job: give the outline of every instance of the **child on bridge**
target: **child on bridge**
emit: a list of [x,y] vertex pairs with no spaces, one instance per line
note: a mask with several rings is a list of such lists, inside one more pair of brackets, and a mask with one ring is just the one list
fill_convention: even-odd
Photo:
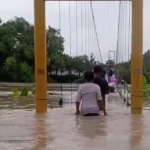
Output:
[[[100,114],[100,107],[103,111],[105,116],[106,114],[106,112],[102,98],[100,88],[99,86],[93,83],[94,76],[93,72],[89,71],[86,71],[84,74],[84,78],[86,81],[86,83],[80,85],[78,89],[77,97],[76,102],[76,115],[80,115],[80,114],[84,116],[96,116]],[[81,104],[81,108],[79,111],[80,103]]]

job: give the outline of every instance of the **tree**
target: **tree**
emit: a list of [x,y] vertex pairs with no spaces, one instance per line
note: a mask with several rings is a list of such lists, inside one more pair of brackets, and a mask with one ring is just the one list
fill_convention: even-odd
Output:
[[[119,72],[119,73],[127,83],[130,83],[131,79],[131,59],[130,61],[118,64],[116,64],[116,67]],[[144,53],[143,58],[143,74],[145,77],[148,83],[150,82],[150,58],[149,60],[150,56],[150,50],[148,50]]]
[[76,70],[76,73],[77,71],[80,77],[81,73],[83,73],[86,69],[87,71],[87,67],[88,57],[85,55],[81,56],[77,56],[73,58],[73,69]]
[[[23,18],[14,17],[14,18],[9,20],[4,23],[0,18],[0,76],[0,81],[29,82],[33,82],[34,80],[34,26],[27,21]],[[72,71],[77,71],[79,78],[83,72],[87,70],[92,70],[95,65],[100,64],[100,62],[96,61],[93,53],[89,56],[85,55],[76,56],[72,57],[64,53],[64,44],[65,40],[60,33],[60,30],[55,29],[50,26],[49,25],[46,31],[47,41],[47,64],[48,74],[55,70],[57,76],[58,71],[62,72],[64,71],[68,71],[70,76],[74,75]],[[116,68],[119,70],[119,74],[124,78],[127,83],[130,83],[131,65],[131,61],[122,63],[116,64]],[[143,56],[143,73],[146,78],[147,82],[150,82],[150,49]],[[106,68],[110,67],[114,67],[114,60],[110,60],[106,62]]]
[[[30,82],[34,81],[34,26],[32,25],[23,18],[20,18],[16,17],[4,23],[0,20],[0,59],[1,57],[0,65],[1,69],[0,70],[0,79],[3,81],[15,81]],[[63,70],[65,67],[64,59],[62,57],[64,49],[64,44],[63,46],[64,40],[62,36],[61,38],[60,31],[55,29],[54,29],[49,26],[47,30],[47,60],[49,69],[51,64],[51,67],[55,68],[56,70],[59,69]],[[50,61],[51,59],[51,63],[50,65]]]
[[2,22],[1,17],[0,19],[0,25]]
[[92,70],[94,66],[99,64],[100,66],[100,62],[95,60],[94,54],[92,52],[89,59],[89,70]]
[[47,53],[48,57],[51,61],[50,60],[50,64],[48,68],[50,72],[51,75],[51,71],[56,71],[56,75],[59,70],[63,71],[65,67],[65,62],[63,61],[65,61],[63,57],[64,47],[64,39],[60,34],[60,30],[57,30],[49,26],[48,25],[47,34]]
[[114,67],[115,64],[113,60],[108,60],[106,63],[107,67],[110,68]]
[[148,83],[150,82],[150,50],[149,50],[146,52],[145,53],[143,56],[143,73],[146,78]]

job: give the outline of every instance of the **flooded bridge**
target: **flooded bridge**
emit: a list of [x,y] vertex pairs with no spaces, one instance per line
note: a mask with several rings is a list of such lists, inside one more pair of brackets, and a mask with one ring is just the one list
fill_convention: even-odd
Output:
[[48,109],[48,113],[46,115],[42,114],[35,114],[35,110],[31,109],[1,109],[0,112],[0,150],[93,150],[134,150],[149,150],[149,146],[150,130],[149,131],[150,121],[149,117],[150,113],[149,108],[149,104],[146,103],[143,108],[143,115],[131,115],[129,107],[128,109],[120,98],[118,93],[113,93],[115,94],[110,94],[107,98],[107,108],[108,116],[103,116],[102,112],[100,117],[87,117],[75,116],[75,107],[74,103],[70,104],[64,104],[63,108],[58,108]]

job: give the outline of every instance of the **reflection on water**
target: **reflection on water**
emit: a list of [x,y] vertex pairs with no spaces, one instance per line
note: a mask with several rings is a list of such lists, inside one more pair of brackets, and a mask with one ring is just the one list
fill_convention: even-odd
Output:
[[90,141],[91,140],[94,138],[98,138],[96,137],[100,135],[105,136],[107,133],[107,128],[106,117],[101,117],[101,121],[100,123],[100,118],[98,117],[92,117],[92,121],[90,117],[79,117],[81,118],[77,118],[79,122],[79,126],[78,130],[79,134],[80,134],[85,137],[88,137]]
[[107,108],[108,116],[104,116],[101,112],[101,116],[95,117],[88,117],[74,116],[75,108],[74,104],[70,105],[66,105],[62,108],[52,109],[48,109],[48,114],[36,115],[34,110],[29,111],[26,109],[1,109],[0,112],[0,150],[149,150],[149,146],[150,132],[149,128],[150,126],[150,118],[149,120],[150,111],[143,110],[143,115],[130,115],[130,108],[125,107],[124,103],[119,98],[118,94],[110,94],[107,100]]
[[[13,93],[11,90],[13,87],[21,89],[19,88],[22,87],[26,87],[31,90],[31,89],[32,84],[30,83],[25,84],[13,83],[7,84],[9,83],[0,83],[0,90],[1,88],[0,95],[0,109],[34,109],[35,107],[35,102],[34,97],[29,96],[31,97],[22,98],[24,97],[15,98]],[[52,91],[47,91],[48,99],[48,108],[54,108],[59,107],[59,101],[62,97],[64,103],[74,103],[75,101],[76,94],[77,90],[79,84],[63,84],[62,92],[60,89],[61,84],[48,84],[48,89],[50,86],[50,90]],[[10,91],[5,91],[4,92],[5,88],[8,88],[8,86]],[[31,93],[31,91],[28,92]],[[29,86],[30,88],[28,88]]]
[[[12,94],[13,93],[5,95],[5,92],[2,92],[4,93],[0,95],[0,109],[7,109],[5,108],[14,109],[34,109],[35,107],[35,102],[34,97],[22,98],[23,97],[19,98],[15,98]],[[68,103],[74,103],[75,101],[76,96],[76,92],[63,92],[61,96],[61,92],[58,92],[53,95],[49,95],[48,93],[48,108],[55,108],[59,107],[59,101],[62,97],[63,99],[63,103],[67,104]]]
[[141,142],[143,139],[142,140],[143,136],[143,128],[144,120],[142,115],[139,115],[135,116],[131,115],[130,120],[130,135],[131,133],[129,141],[130,143],[130,150],[134,150],[133,149],[137,150],[141,150]]
[[48,132],[48,127],[46,123],[47,119],[47,115],[45,114],[41,114],[43,115],[35,115],[35,122],[34,126],[35,125],[34,137],[34,141],[33,145],[34,143],[32,150],[42,150],[46,149],[48,141],[47,142],[48,138],[48,134],[47,136]]

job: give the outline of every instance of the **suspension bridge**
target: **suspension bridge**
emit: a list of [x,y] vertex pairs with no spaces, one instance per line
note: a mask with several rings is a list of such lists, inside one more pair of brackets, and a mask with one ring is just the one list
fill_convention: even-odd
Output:
[[[89,59],[91,53],[95,53],[97,61],[104,64],[105,59],[102,46],[102,42],[100,38],[98,30],[101,26],[102,23],[98,24],[97,18],[102,22],[103,18],[97,17],[94,4],[99,1],[99,4],[106,0],[84,1],[76,0],[60,0],[56,2],[55,0],[34,0],[34,20],[35,58],[35,85],[36,115],[34,115],[34,100],[29,101],[29,108],[22,106],[21,100],[16,102],[23,107],[16,107],[6,108],[5,105],[15,106],[16,101],[10,101],[12,97],[5,98],[1,103],[4,103],[4,107],[0,109],[0,134],[0,150],[47,150],[117,150],[149,150],[149,140],[150,136],[149,131],[150,122],[149,115],[150,112],[145,108],[150,108],[149,104],[143,104],[142,87],[143,39],[143,0],[132,0],[128,1],[122,0],[107,0],[114,2],[118,3],[118,8],[116,32],[116,36],[115,49],[109,49],[108,61],[113,53],[113,58],[115,63],[114,70],[117,80],[118,85],[117,92],[107,95],[107,100],[106,107],[108,114],[107,116],[100,115],[99,117],[88,117],[76,116],[74,107],[66,105],[61,108],[48,109],[50,100],[52,102],[52,97],[57,99],[58,95],[66,100],[69,104],[72,103],[75,98],[78,84],[77,82],[82,80],[82,78],[70,83],[62,85],[64,83],[47,83],[47,50],[46,27],[46,17],[45,13],[46,5],[52,1],[57,3],[57,11],[58,17],[54,14],[48,14],[50,19],[52,15],[57,20],[58,26],[61,36],[64,27],[68,30],[68,39],[65,44],[68,50],[69,55],[73,57],[86,55]],[[125,73],[125,69],[121,64],[125,63],[131,61],[131,88],[125,81],[120,72],[120,68]],[[9,93],[12,87],[33,87],[32,83],[1,83],[0,88],[9,88],[8,91]],[[126,105],[131,98],[131,107],[126,107],[122,101],[125,97]],[[108,14],[108,21],[110,16],[109,5],[106,9]],[[108,32],[112,33],[110,27],[110,23],[108,23]],[[63,13],[65,8],[67,7],[67,12]],[[0,93],[5,93],[6,89],[2,91]],[[145,115],[133,115],[136,114],[143,114]],[[71,16],[74,12],[74,18]],[[63,21],[66,23],[63,27]],[[67,4],[64,7],[63,3]]]
[[[129,60],[130,52],[131,49],[131,114],[142,114],[142,68],[143,38],[143,0],[132,0],[129,2],[129,6],[127,6],[127,1],[121,1],[120,0],[119,6],[118,27],[118,31],[116,47],[116,56],[115,63],[117,64],[121,62]],[[42,113],[47,112],[47,85],[46,54],[46,35],[45,28],[46,24],[45,9],[46,1],[42,0],[34,0],[34,6],[35,28],[35,80],[36,90],[35,94],[36,104],[36,113]],[[97,31],[97,27],[95,21],[93,8],[92,1],[88,1],[91,15],[91,19],[93,23],[94,32],[95,36],[94,40],[95,40],[98,48],[99,54],[99,59],[102,63],[102,58],[100,46]],[[70,12],[71,14],[70,4],[69,0],[69,15],[70,51],[70,55],[72,46],[71,40],[72,36],[71,31],[71,19]],[[60,5],[61,0],[59,2],[59,27],[61,30],[61,20],[64,18],[61,18]],[[86,53],[86,49],[88,48],[88,42],[84,44],[85,52],[83,48],[83,44],[81,49],[82,53]],[[81,17],[83,14],[83,2],[79,2],[81,3]],[[81,39],[82,43],[84,42],[85,38],[82,32]],[[81,28],[83,28],[83,21],[81,18]],[[77,29],[77,21],[78,19],[76,14],[76,29]],[[78,39],[77,37],[78,31],[76,31],[76,43]],[[76,13],[78,12],[77,4],[77,0],[76,3]],[[79,49],[77,46],[77,54],[79,53]],[[87,33],[89,31],[85,31],[85,36]],[[86,22],[84,26],[88,25]],[[108,0],[111,1],[117,1],[115,0]],[[84,11],[86,12],[86,6]],[[124,2],[124,6],[122,3]],[[116,69],[117,72],[117,66]],[[132,14],[132,19],[131,17]]]

